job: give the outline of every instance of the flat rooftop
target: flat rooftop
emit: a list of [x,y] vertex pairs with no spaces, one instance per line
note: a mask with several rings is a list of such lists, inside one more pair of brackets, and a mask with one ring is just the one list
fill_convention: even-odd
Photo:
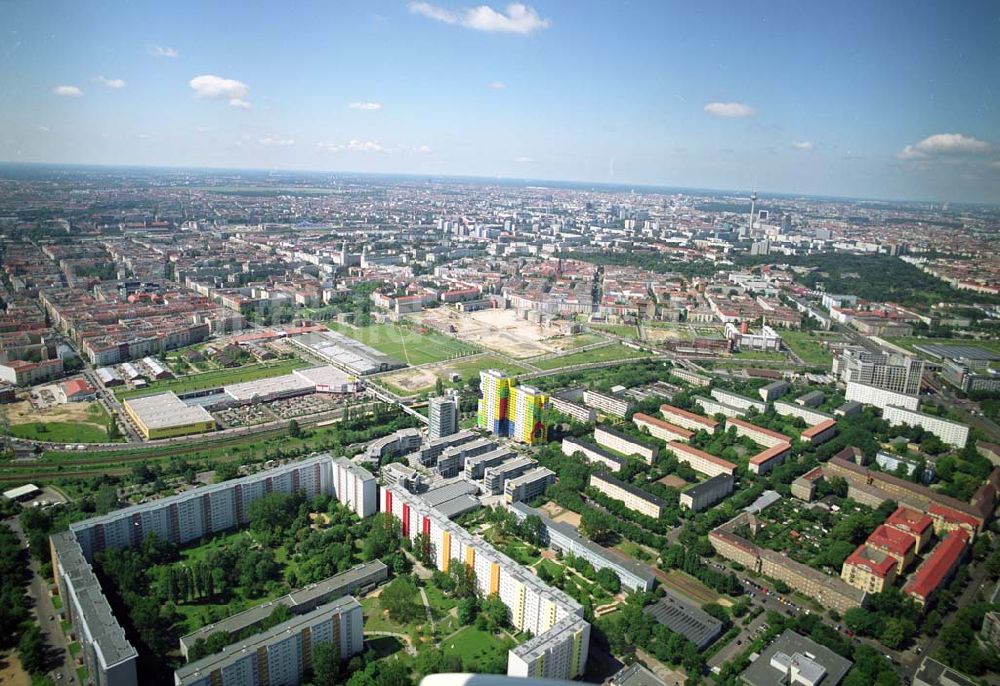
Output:
[[655,603],[646,607],[643,611],[671,630],[685,636],[702,650],[712,643],[722,633],[722,623],[693,604],[683,599],[664,587],[665,595]]
[[202,422],[214,422],[212,415],[202,407],[189,405],[182,400],[172,391],[163,393],[127,399],[124,402],[146,427],[151,430],[180,426]]
[[821,682],[822,686],[836,686],[843,678],[853,663],[821,645],[791,630],[786,630],[752,663],[741,674],[742,680],[750,686],[783,686],[787,685],[786,673],[772,666],[771,661],[776,654],[781,653],[787,656],[802,655],[821,666],[827,673]]

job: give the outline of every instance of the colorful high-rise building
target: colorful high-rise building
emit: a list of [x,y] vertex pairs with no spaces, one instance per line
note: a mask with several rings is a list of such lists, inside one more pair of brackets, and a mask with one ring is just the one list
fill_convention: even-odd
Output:
[[478,403],[478,426],[496,435],[509,437],[520,442],[531,444],[546,440],[547,428],[544,422],[544,413],[548,398],[539,390],[531,386],[516,386],[516,379],[494,369],[480,371],[480,383],[482,396]]

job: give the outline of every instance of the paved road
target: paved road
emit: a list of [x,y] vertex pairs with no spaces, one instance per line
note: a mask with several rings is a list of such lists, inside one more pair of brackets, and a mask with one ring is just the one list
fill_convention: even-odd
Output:
[[[29,567],[31,578],[27,591],[33,611],[44,634],[52,655],[58,657],[59,665],[51,670],[54,680],[59,672],[63,675],[61,683],[75,683],[76,675],[73,659],[66,647],[66,641],[60,626],[60,615],[55,609],[48,591],[48,582],[39,575],[39,563],[30,555]],[[6,521],[19,539],[25,551],[28,551],[28,542],[20,525],[15,517]]]
[[742,652],[753,639],[755,634],[766,622],[766,613],[762,613],[756,617],[736,636],[726,645],[711,657],[707,663],[709,669],[716,667],[720,667],[734,659]]

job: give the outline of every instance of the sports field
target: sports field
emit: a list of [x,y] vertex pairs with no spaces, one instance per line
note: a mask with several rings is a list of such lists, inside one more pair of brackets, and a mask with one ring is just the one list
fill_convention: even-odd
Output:
[[150,383],[146,388],[129,390],[118,388],[115,393],[119,400],[128,398],[172,391],[179,394],[193,391],[288,374],[295,369],[310,366],[305,362],[296,358],[264,363],[247,365],[230,369],[222,369],[208,372],[185,375],[174,379],[166,379]]
[[331,322],[326,325],[332,330],[346,335],[394,358],[412,365],[417,365],[448,360],[457,357],[474,354],[477,350],[472,346],[429,329],[421,332],[405,324],[378,324],[360,328],[342,324]]
[[532,363],[542,370],[550,370],[582,364],[647,357],[648,353],[619,344],[613,344],[608,346],[543,360]]

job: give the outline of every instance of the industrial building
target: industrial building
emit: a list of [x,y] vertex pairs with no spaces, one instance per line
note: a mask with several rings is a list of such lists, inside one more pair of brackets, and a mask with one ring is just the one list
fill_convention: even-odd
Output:
[[668,589],[664,589],[664,596],[654,603],[644,608],[643,612],[649,615],[672,631],[679,633],[696,645],[700,652],[710,646],[723,632],[722,622]]
[[127,415],[146,440],[150,440],[213,431],[216,427],[216,421],[208,411],[199,405],[189,405],[172,392],[166,392],[160,394],[131,398],[124,401],[123,406]]
[[347,336],[331,331],[312,332],[290,337],[287,340],[314,356],[318,357],[356,376],[362,376],[403,367],[405,364],[366,345]]

